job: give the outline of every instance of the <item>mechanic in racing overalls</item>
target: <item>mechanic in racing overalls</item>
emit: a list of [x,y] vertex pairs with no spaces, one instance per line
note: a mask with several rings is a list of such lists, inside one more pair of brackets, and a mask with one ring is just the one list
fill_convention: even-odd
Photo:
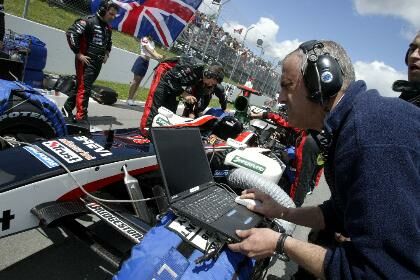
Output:
[[319,147],[311,134],[304,130],[298,129],[290,126],[288,122],[280,115],[270,112],[262,112],[264,113],[255,114],[251,113],[251,118],[256,118],[269,119],[273,121],[278,125],[283,127],[292,129],[297,135],[295,143],[295,158],[292,162],[292,167],[296,168],[296,173],[295,178],[290,187],[289,195],[295,203],[296,207],[300,207],[303,203],[306,195],[312,193],[313,189],[318,185],[320,177],[323,168],[317,165],[317,159],[319,152]]
[[88,103],[92,86],[99,74],[103,63],[106,63],[112,46],[112,32],[109,24],[116,16],[120,7],[111,1],[103,3],[95,15],[91,15],[81,19],[76,20],[73,25],[69,28],[66,34],[69,46],[76,56],[75,62],[77,81],[77,93],[69,96],[62,109],[63,114],[69,118],[73,118],[72,110],[76,107],[77,111],[75,118],[76,121],[88,124],[87,113]]
[[222,110],[225,111],[227,107],[227,99],[223,85],[219,83],[212,89],[205,89],[201,91],[197,90],[202,94],[198,94],[196,91],[191,93],[197,98],[197,102],[193,104],[186,104],[183,114],[184,117],[194,118],[198,117],[201,113],[205,111],[209,104],[214,94],[217,97]]
[[[212,90],[219,81],[223,79],[224,75],[223,67],[219,65],[212,65],[207,68],[202,64],[185,64],[179,63],[164,73],[160,79],[155,90],[151,86],[146,102],[145,110],[144,111],[141,122],[141,129],[150,128],[154,118],[157,114],[160,107],[164,107],[175,113],[177,109],[179,101],[178,98],[182,97],[186,103],[193,104],[197,102],[197,98],[190,92],[200,92],[205,89]],[[152,106],[147,106],[150,102]],[[189,94],[188,89],[191,89]]]

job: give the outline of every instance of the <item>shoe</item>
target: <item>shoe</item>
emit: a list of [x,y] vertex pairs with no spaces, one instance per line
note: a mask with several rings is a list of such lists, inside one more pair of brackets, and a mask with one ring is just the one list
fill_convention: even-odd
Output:
[[77,126],[78,126],[87,130],[88,131],[90,131],[90,123],[87,118],[83,118],[85,119],[76,120],[76,122]]
[[61,110],[61,111],[65,118],[67,118],[73,122],[73,123],[75,122],[75,118],[72,112],[73,111],[70,111],[63,106]]
[[128,98],[127,103],[130,107],[131,106],[136,106],[136,105],[133,100],[129,99]]

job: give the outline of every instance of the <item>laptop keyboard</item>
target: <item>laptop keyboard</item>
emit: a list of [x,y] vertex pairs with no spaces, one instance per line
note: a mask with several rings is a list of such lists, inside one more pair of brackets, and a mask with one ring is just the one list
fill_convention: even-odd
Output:
[[212,223],[236,206],[236,204],[233,199],[226,190],[218,187],[211,187],[201,192],[186,198],[181,201],[176,202],[175,205],[180,208],[185,212],[207,223]]

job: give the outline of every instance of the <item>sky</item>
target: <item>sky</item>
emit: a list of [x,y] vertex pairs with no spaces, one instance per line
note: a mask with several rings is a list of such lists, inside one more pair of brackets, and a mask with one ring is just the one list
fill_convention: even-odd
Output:
[[[404,62],[404,56],[409,44],[420,29],[420,0],[222,0],[222,6],[218,23],[223,26],[224,30],[233,33],[233,29],[244,28],[243,36],[247,27],[255,25],[253,29],[249,31],[246,42],[247,47],[254,48],[258,39],[263,39],[265,52],[264,58],[271,61],[280,59],[298,47],[300,43],[313,39],[326,39],[338,42],[346,49],[351,58],[355,68],[357,79],[365,80],[369,88],[378,89],[383,96],[397,97],[399,94],[392,91],[391,86],[396,79],[407,79],[407,68]],[[199,10],[208,14],[215,14],[219,6],[211,4],[213,0],[204,0]]]

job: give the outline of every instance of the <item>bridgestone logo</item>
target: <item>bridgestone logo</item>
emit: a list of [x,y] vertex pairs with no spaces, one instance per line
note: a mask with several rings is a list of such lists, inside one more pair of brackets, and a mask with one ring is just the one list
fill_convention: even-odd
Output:
[[241,166],[254,171],[261,174],[266,170],[266,167],[263,166],[254,162],[248,160],[239,156],[235,156],[232,161],[234,163]]
[[144,235],[137,230],[123,222],[123,221],[113,214],[105,209],[101,206],[95,203],[90,203],[86,205],[87,208],[99,217],[108,223],[116,229],[121,232],[128,237],[133,241],[137,243],[141,242],[144,236]]

